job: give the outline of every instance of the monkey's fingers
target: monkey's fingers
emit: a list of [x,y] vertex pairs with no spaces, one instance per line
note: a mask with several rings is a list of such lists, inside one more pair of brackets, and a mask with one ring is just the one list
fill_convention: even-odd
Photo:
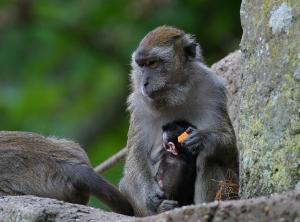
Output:
[[186,133],[190,134],[196,131],[197,130],[193,127],[188,127],[188,129],[184,132],[188,132]]
[[199,135],[193,134],[195,135],[190,135],[184,142],[182,145],[183,147],[193,154],[197,154],[203,149],[203,145],[201,137]]
[[153,209],[157,209],[165,198],[165,195],[164,194],[158,186],[158,190],[154,191],[155,192],[151,195],[147,196],[147,200],[146,201],[148,206]]
[[184,146],[190,146],[201,142],[201,136],[196,132],[194,132],[190,134],[189,135],[182,144]]
[[158,213],[160,213],[171,210],[175,208],[179,207],[179,203],[177,201],[171,200],[163,200],[163,201],[158,208]]

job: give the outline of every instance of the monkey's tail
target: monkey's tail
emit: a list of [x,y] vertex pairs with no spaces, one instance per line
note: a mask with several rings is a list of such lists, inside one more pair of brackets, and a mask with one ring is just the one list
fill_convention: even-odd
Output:
[[117,188],[95,172],[93,169],[86,165],[75,165],[72,170],[74,175],[73,179],[75,179],[74,183],[77,188],[85,188],[84,190],[88,189],[90,193],[95,196],[111,209],[113,211],[117,213],[133,216],[133,209],[130,203],[125,197]]

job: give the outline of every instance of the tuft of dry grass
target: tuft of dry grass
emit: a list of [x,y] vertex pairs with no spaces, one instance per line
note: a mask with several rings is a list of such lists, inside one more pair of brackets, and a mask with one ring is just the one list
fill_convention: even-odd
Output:
[[217,183],[218,183],[218,190],[215,197],[215,200],[219,202],[223,200],[226,200],[239,199],[239,185],[236,181],[230,180],[223,180],[219,181],[213,180],[214,181]]

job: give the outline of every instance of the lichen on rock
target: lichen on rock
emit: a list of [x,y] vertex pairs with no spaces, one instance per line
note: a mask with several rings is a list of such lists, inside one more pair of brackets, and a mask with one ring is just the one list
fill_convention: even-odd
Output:
[[272,29],[273,34],[278,33],[284,31],[284,32],[288,32],[288,30],[292,22],[293,15],[292,14],[292,9],[288,6],[286,2],[285,2],[281,4],[280,7],[272,12],[271,11],[271,16],[269,22],[269,24]]
[[241,43],[243,75],[241,87],[238,132],[239,130],[239,143],[241,158],[241,196],[246,198],[280,192],[294,188],[295,184],[300,180],[300,118],[299,114],[300,102],[300,89],[298,77],[300,44],[300,1],[256,1],[244,0],[242,4],[241,15],[243,30],[243,35]]

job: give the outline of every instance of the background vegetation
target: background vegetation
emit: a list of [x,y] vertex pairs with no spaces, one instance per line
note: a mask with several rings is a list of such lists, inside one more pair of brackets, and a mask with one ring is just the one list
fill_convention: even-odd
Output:
[[[241,35],[239,15],[240,0],[139,0],[103,0],[93,1],[75,0],[71,1],[53,0],[0,0],[0,130],[15,130],[30,131],[73,139],[81,143],[88,153],[94,166],[98,164],[125,146],[128,126],[128,113],[126,113],[126,98],[129,92],[128,81],[128,74],[130,70],[130,56],[141,38],[149,31],[157,26],[165,24],[172,25],[194,34],[201,44],[206,62],[212,64],[238,47]],[[122,170],[122,164],[105,173],[105,177],[114,183],[118,183]],[[96,201],[92,199],[91,206],[99,206]]]

